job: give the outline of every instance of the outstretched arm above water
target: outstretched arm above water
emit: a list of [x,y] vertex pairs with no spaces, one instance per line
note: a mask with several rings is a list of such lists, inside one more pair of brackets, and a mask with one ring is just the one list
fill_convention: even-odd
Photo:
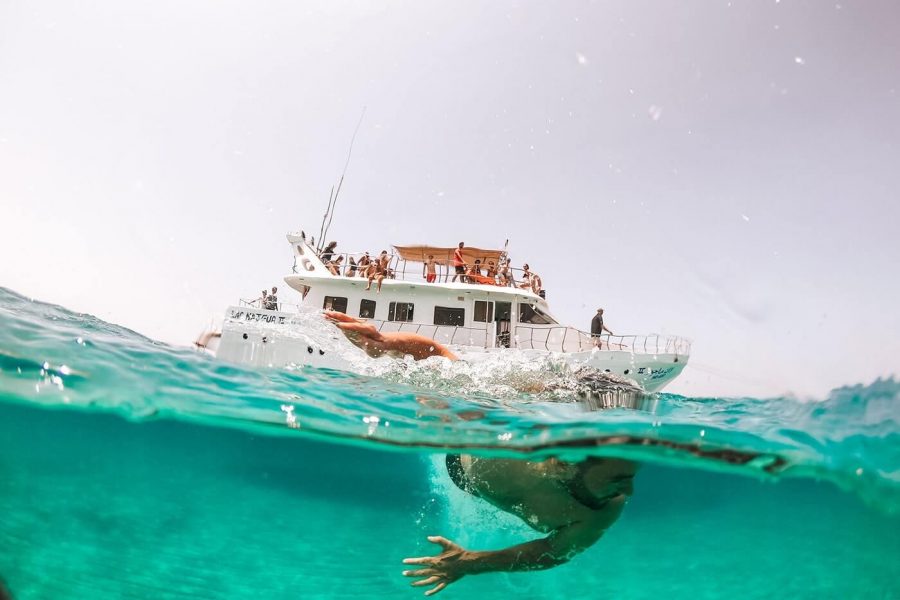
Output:
[[340,312],[330,311],[325,311],[325,317],[334,323],[346,336],[351,342],[365,351],[369,356],[376,358],[386,354],[402,356],[411,355],[416,361],[433,356],[441,356],[455,361],[459,358],[446,347],[434,340],[418,334],[406,332],[380,332],[369,322],[357,319]]
[[433,586],[424,595],[433,595],[464,576],[499,571],[524,571],[548,569],[563,564],[595,543],[618,517],[624,505],[624,495],[609,501],[607,508],[596,512],[587,519],[568,524],[553,531],[549,536],[496,551],[468,551],[451,541],[439,536],[430,536],[427,540],[441,546],[443,550],[439,555],[404,559],[404,564],[419,565],[425,568],[404,571],[403,575],[419,580],[412,582],[412,586]]

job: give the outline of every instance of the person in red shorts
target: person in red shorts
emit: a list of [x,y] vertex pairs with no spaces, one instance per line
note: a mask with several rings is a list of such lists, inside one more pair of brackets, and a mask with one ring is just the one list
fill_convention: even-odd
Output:
[[436,264],[433,255],[429,255],[427,260],[423,266],[423,275],[428,283],[433,283],[436,279]]

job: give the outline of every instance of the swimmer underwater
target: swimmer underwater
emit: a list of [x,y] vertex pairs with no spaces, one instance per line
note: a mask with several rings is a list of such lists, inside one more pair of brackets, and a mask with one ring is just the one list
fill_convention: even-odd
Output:
[[[412,586],[429,588],[424,595],[434,595],[465,576],[500,571],[524,571],[548,569],[563,564],[595,543],[619,517],[627,500],[633,492],[633,479],[638,467],[635,462],[618,459],[590,458],[577,464],[552,458],[539,462],[450,454],[446,460],[448,473],[455,484],[469,494],[483,499],[499,509],[519,517],[529,526],[547,536],[500,550],[478,551],[468,550],[441,536],[429,536],[427,540],[440,546],[441,550],[437,555],[407,558],[402,562],[417,567],[403,571],[403,575],[414,579]],[[324,314],[355,344],[372,357],[410,355],[416,360],[439,356],[455,361],[459,358],[446,347],[427,337],[407,332],[381,333],[370,323],[336,312],[329,311]]]

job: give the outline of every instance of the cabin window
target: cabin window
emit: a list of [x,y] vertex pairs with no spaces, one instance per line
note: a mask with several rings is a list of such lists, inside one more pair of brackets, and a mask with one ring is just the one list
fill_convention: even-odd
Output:
[[436,306],[434,310],[434,325],[464,326],[465,318],[465,310],[461,308],[452,308]]
[[346,297],[341,297],[325,296],[323,305],[323,309],[345,313],[347,312],[348,300]]
[[481,301],[475,301],[474,306],[474,314],[473,318],[475,322],[493,322],[494,318],[494,307],[493,302]]
[[519,306],[519,323],[542,324],[556,324],[556,321],[538,308],[530,304],[520,303]]
[[389,302],[388,319],[390,321],[413,321],[413,313],[414,307],[413,303],[397,302]]
[[360,318],[366,318],[371,319],[375,317],[376,302],[372,300],[368,299],[362,299],[360,303],[359,314]]

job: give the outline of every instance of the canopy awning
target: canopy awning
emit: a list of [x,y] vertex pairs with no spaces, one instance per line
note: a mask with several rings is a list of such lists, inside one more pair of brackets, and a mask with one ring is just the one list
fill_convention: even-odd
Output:
[[[436,247],[424,245],[406,246],[395,246],[394,249],[401,259],[416,262],[425,262],[429,255],[433,255],[436,262],[443,265],[452,264],[454,253],[457,247]],[[471,266],[477,258],[484,266],[489,260],[499,265],[499,258],[504,254],[504,250],[484,249],[466,246],[462,250],[464,261]]]

